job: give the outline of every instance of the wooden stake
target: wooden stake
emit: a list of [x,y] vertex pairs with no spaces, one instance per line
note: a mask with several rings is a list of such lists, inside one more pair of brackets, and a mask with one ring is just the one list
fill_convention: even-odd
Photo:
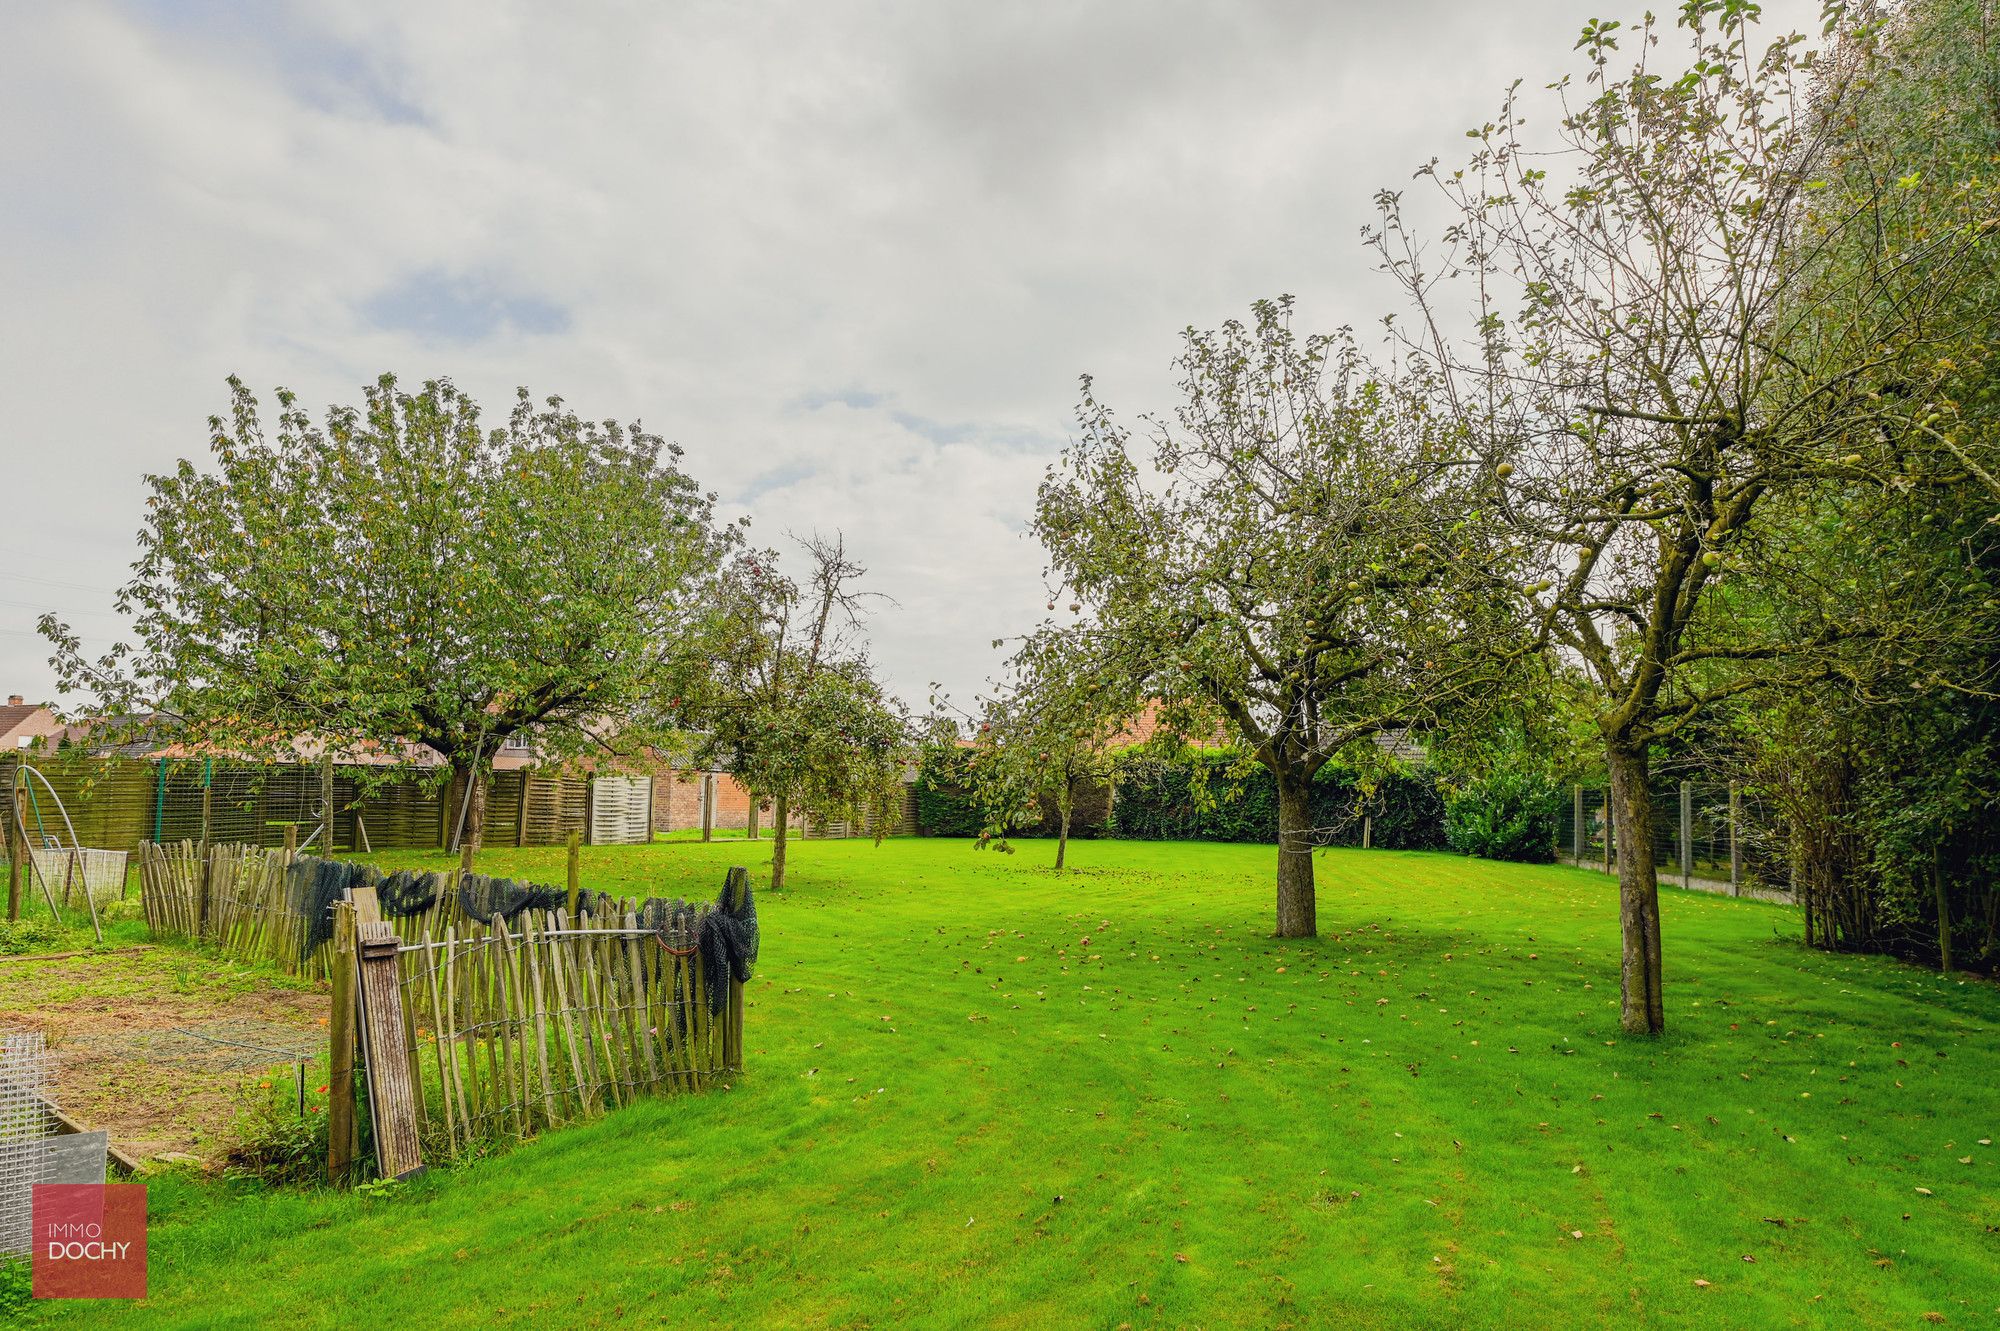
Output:
[[581,832],[573,829],[567,837],[567,868],[566,872],[567,896],[567,914],[571,922],[575,920],[580,889],[580,862]]
[[7,830],[7,847],[9,862],[7,917],[11,922],[20,918],[20,898],[22,865],[25,858],[26,839],[22,822],[24,807],[24,790],[18,786],[13,788],[10,797],[12,803],[11,816]]
[[348,1183],[352,1169],[356,1106],[354,1096],[355,984],[357,965],[353,906],[343,903],[335,907],[333,930],[332,998],[330,1022],[329,1129],[328,1181],[339,1187]]
[[1732,894],[1741,896],[1741,859],[1738,834],[1741,809],[1740,786],[1732,780],[1729,790],[1729,821],[1730,879]]
[[[742,1050],[745,997],[745,985],[731,976],[723,1044],[723,1065],[731,1071],[740,1071],[742,1067]],[[733,866],[726,875],[724,899],[732,913],[741,911],[749,886],[748,869],[743,866]]]

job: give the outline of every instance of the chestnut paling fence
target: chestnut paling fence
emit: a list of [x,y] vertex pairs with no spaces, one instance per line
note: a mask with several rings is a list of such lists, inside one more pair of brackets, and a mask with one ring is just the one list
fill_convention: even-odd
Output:
[[509,916],[488,909],[495,883],[452,873],[431,876],[409,900],[430,904],[398,915],[384,913],[414,882],[381,882],[372,868],[252,847],[140,846],[143,914],[155,935],[201,941],[236,956],[333,983],[329,1038],[329,1174],[351,1178],[367,1140],[385,1177],[404,1176],[424,1164],[591,1117],[649,1094],[696,1090],[741,1068],[745,985],[755,953],[755,912],[745,869],[732,869],[716,903],[628,902],[596,893],[514,886],[513,900],[559,900],[560,906],[520,906]]
[[641,927],[636,913],[571,917],[566,908],[526,912],[509,923],[448,922],[435,937],[396,940],[394,957],[399,1029],[393,1052],[403,1061],[423,1159],[447,1157],[495,1139],[521,1139],[551,1127],[593,1116],[651,1093],[701,1090],[711,1079],[741,1068],[743,988],[729,973],[714,976],[696,944],[697,923],[665,931]]
[[307,948],[310,922],[304,902],[296,899],[286,871],[292,857],[283,850],[233,844],[209,846],[206,853],[192,840],[170,845],[140,842],[136,857],[140,882],[142,914],[153,935],[207,943],[243,960],[268,961],[292,975],[325,976],[324,946]]

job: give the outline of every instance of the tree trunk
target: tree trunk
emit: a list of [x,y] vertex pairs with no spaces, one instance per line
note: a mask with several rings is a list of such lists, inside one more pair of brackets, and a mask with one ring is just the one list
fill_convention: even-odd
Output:
[[1309,803],[1309,785],[1280,777],[1278,781],[1278,812],[1277,937],[1300,938],[1316,936],[1316,908],[1311,836],[1312,824]]
[[773,891],[782,889],[785,875],[788,833],[789,801],[786,794],[780,793],[775,797],[774,808],[773,847],[771,887]]
[[[451,807],[449,811],[453,833],[453,843],[450,848],[463,854],[475,852],[481,847],[488,792],[489,781],[482,778],[477,760],[473,760],[459,770],[450,789]],[[466,797],[470,789],[469,803]]]
[[748,793],[749,803],[748,807],[746,831],[746,840],[754,841],[759,839],[760,795],[753,791]]
[[1621,931],[1623,946],[1621,974],[1621,1026],[1626,1032],[1658,1034],[1664,1031],[1659,910],[1647,758],[1643,748],[1607,740],[1607,763],[1610,775],[1612,808],[1617,841]]
[[1054,866],[1059,872],[1065,865],[1067,842],[1069,838],[1071,819],[1071,811],[1066,803],[1060,810],[1058,850]]

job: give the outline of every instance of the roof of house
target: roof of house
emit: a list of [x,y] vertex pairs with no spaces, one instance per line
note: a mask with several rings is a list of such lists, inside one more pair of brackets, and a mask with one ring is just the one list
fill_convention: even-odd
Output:
[[55,736],[62,730],[62,724],[46,706],[10,700],[0,706],[0,748],[13,749],[26,740]]

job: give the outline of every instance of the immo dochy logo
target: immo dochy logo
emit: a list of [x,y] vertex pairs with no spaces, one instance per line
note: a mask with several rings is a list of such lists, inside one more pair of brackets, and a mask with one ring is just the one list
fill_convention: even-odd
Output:
[[145,1298],[147,1290],[146,1226],[146,1189],[144,1185],[35,1184],[32,1201],[32,1293],[37,1298],[76,1299],[101,1298]]

